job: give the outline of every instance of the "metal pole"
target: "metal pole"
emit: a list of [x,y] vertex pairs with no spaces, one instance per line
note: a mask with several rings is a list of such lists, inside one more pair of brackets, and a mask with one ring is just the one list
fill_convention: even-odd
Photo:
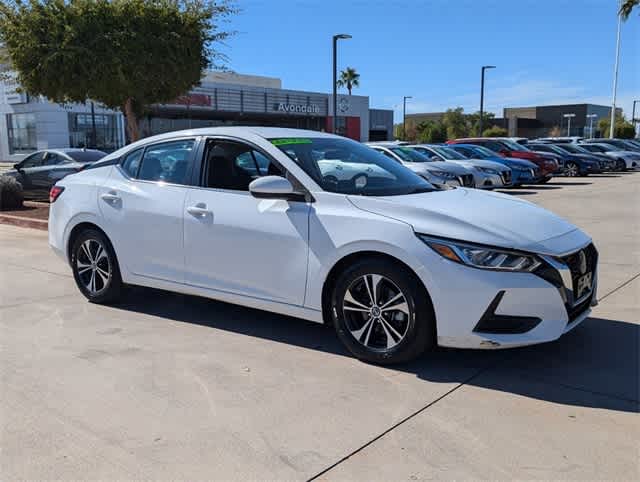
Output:
[[483,129],[483,112],[484,90],[484,80],[485,68],[484,65],[481,69],[481,89],[480,102],[479,125],[479,129],[478,136],[482,136]]
[[90,146],[94,149],[96,148],[97,140],[97,133],[96,129],[95,116],[94,103],[95,102],[91,101],[91,108],[92,130],[92,146]]
[[338,36],[334,35],[333,38],[333,89],[332,93],[333,97],[333,105],[332,128],[332,133],[335,134],[337,125],[337,44]]
[[590,138],[593,139],[593,116],[591,116],[590,121]]
[[568,117],[568,122],[567,133],[567,137],[570,137],[571,135],[571,117]]
[[632,120],[631,118],[632,123],[634,126],[635,127],[636,120],[635,116],[636,104],[638,101],[639,100],[635,100],[633,101],[632,116]]
[[613,85],[612,104],[610,120],[610,127],[609,138],[614,138],[614,131],[616,104],[617,83],[618,73],[619,60],[620,48],[620,41],[621,19],[620,11],[621,1],[618,1],[618,18],[617,29],[616,52]]
[[407,136],[406,135],[406,97],[403,97],[403,140],[406,140]]

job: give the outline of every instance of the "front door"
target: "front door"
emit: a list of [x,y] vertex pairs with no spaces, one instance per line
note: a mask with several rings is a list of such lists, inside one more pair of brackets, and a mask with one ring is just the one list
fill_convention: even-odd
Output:
[[190,183],[195,139],[180,139],[158,143],[131,152],[125,155],[120,165],[113,167],[110,177],[98,190],[98,200],[107,233],[112,240],[122,268],[134,275],[181,283],[184,281],[183,234],[183,210],[187,189],[186,184]]
[[185,203],[184,239],[185,247],[186,283],[211,289],[294,305],[303,305],[307,272],[309,204],[305,202],[274,199],[256,199],[249,193],[248,186],[252,180],[262,175],[285,175],[281,168],[268,156],[251,146],[235,141],[210,139],[204,149],[202,187],[189,189]]

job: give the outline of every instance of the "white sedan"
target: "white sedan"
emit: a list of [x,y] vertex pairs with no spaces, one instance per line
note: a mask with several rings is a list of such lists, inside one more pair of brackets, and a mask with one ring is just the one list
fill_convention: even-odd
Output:
[[[596,298],[597,252],[589,237],[570,223],[531,203],[505,195],[462,188],[438,189],[402,165],[355,141],[319,132],[260,127],[228,127],[172,132],[139,141],[113,153],[86,170],[59,181],[50,192],[49,244],[69,264],[80,292],[93,303],[110,303],[122,297],[124,284],[139,285],[202,296],[333,325],[341,341],[358,358],[377,363],[393,363],[411,360],[437,344],[454,347],[501,348],[553,341],[586,319]],[[327,178],[318,162],[331,153],[334,171],[342,159],[345,170],[363,172],[340,182]]]

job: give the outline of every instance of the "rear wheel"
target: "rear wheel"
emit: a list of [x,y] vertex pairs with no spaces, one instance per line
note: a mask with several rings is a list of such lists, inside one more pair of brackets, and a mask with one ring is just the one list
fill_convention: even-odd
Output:
[[621,171],[625,171],[626,169],[626,163],[625,161],[621,159],[617,159],[616,162],[616,170]]
[[108,303],[117,301],[120,297],[122,290],[122,281],[115,253],[109,241],[100,231],[93,229],[87,229],[77,236],[73,244],[71,261],[74,278],[78,287],[82,293],[89,301],[97,303]]
[[383,259],[370,258],[359,261],[340,274],[334,286],[331,304],[331,312],[336,330],[339,338],[353,355],[362,360],[379,364],[389,364],[405,362],[416,358],[428,349],[434,346],[436,338],[435,319],[431,302],[415,275],[397,264]]

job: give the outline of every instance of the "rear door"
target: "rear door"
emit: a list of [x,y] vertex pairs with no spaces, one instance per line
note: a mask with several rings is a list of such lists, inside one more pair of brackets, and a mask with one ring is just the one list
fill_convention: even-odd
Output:
[[38,188],[38,184],[34,183],[34,179],[37,179],[40,174],[45,168],[45,163],[46,151],[40,151],[26,157],[20,164],[19,175],[18,179],[22,185],[25,193],[31,197],[35,197],[42,196],[42,190]]
[[309,216],[310,204],[304,201],[290,201],[278,199],[256,199],[249,192],[248,185],[255,178],[265,175],[284,175],[297,184],[271,157],[256,147],[240,141],[225,139],[208,139],[203,154],[201,187],[188,189],[184,210],[185,280],[188,284],[240,295],[302,306],[304,300],[307,269]]
[[134,275],[180,283],[184,282],[183,225],[183,211],[187,188],[191,181],[191,172],[197,138],[191,137],[164,141],[129,152],[121,159],[121,163],[113,168],[108,181],[98,189],[98,201],[107,232],[113,242],[122,267]]

